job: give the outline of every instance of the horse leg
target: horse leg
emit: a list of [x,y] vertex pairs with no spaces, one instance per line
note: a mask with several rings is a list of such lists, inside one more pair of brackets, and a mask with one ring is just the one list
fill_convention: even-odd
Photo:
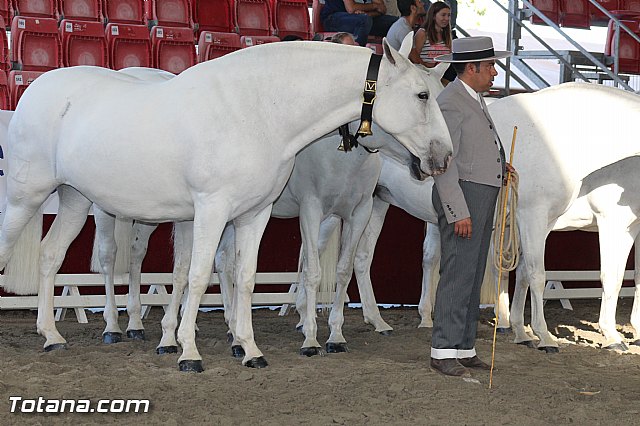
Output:
[[174,263],[172,280],[173,288],[171,295],[170,302],[161,321],[162,331],[162,337],[156,349],[157,354],[162,354],[177,353],[176,331],[178,324],[178,318],[180,307],[185,289],[188,283],[189,267],[191,260],[191,252],[193,244],[193,222],[188,221],[174,223],[173,231],[174,253]]
[[129,273],[129,290],[127,302],[128,324],[126,331],[128,338],[136,340],[145,340],[145,331],[142,321],[140,296],[141,276],[141,271],[142,263],[147,252],[149,240],[152,234],[157,228],[157,224],[148,224],[139,222],[135,222],[133,226],[134,235],[132,240]]
[[[528,226],[521,230],[522,253],[528,255],[523,257],[517,271],[516,292],[520,284],[520,291],[526,296],[527,285],[531,291],[531,326],[534,333],[540,340],[536,348],[549,353],[558,353],[558,346],[557,339],[548,330],[544,314],[543,296],[546,280],[544,265],[544,250],[545,240],[548,233],[543,230],[536,230],[534,226]],[[524,330],[524,301],[517,300],[515,296],[511,314],[512,328],[516,323],[516,343],[532,346],[531,338]],[[518,316],[518,320],[514,322],[514,316]],[[518,297],[523,297],[522,293],[518,293]],[[534,223],[532,221],[519,223]]]
[[320,231],[320,218],[321,206],[309,201],[301,203],[299,216],[302,240],[303,256],[302,279],[300,285],[304,285],[305,297],[304,311],[298,303],[296,307],[304,319],[302,330],[305,337],[303,344],[300,350],[301,355],[311,356],[321,354],[321,347],[317,339],[317,326],[316,317],[317,293],[321,278],[321,272],[319,254],[317,244]]
[[343,225],[340,255],[337,267],[336,276],[337,283],[334,302],[329,318],[330,335],[326,344],[326,349],[328,353],[343,352],[348,352],[345,339],[342,333],[342,328],[344,321],[344,307],[347,295],[347,288],[353,274],[354,264],[354,260],[356,249],[371,215],[373,199],[368,197],[364,202],[357,206],[348,220],[343,220]]
[[427,224],[427,229],[423,245],[423,257],[422,266],[423,270],[422,283],[422,290],[418,308],[419,313],[421,317],[421,322],[418,327],[424,327],[433,328],[432,314],[433,310],[433,303],[431,295],[432,291],[432,285],[437,285],[437,281],[435,278],[436,269],[439,264],[441,256],[440,245],[440,232],[437,224]]
[[117,249],[114,232],[115,230],[115,217],[105,212],[96,205],[94,205],[94,218],[96,226],[96,236],[98,247],[98,255],[101,271],[104,276],[105,286],[106,302],[103,314],[106,325],[102,339],[104,344],[109,344],[121,342],[122,338],[122,332],[118,324],[118,312],[115,299],[114,280],[114,272],[116,253]]
[[624,277],[626,262],[630,250],[633,244],[633,237],[628,233],[625,223],[612,216],[611,220],[598,217],[598,222],[601,263],[601,280],[603,288],[599,321],[599,327],[605,338],[604,348],[625,351],[629,349],[616,329],[616,311],[619,294]]
[[262,353],[258,348],[255,342],[252,324],[252,296],[255,285],[255,278],[257,270],[257,259],[260,242],[271,214],[272,205],[270,204],[257,214],[247,215],[234,219],[236,256],[235,272],[234,313],[235,318],[234,341],[240,344],[245,354],[242,362],[245,366],[255,368],[262,368],[268,365]]
[[59,211],[48,233],[42,242],[40,260],[40,286],[38,302],[37,332],[45,338],[44,350],[49,351],[66,347],[66,342],[56,329],[54,315],[54,292],[55,276],[63,261],[68,247],[78,234],[86,221],[91,202],[70,186],[59,186],[58,191],[60,200]]
[[223,203],[218,203],[213,200],[207,200],[203,202],[196,202],[193,229],[193,244],[189,274],[189,290],[178,332],[178,341],[184,350],[178,361],[180,371],[190,371],[203,372],[202,358],[197,349],[195,342],[195,332],[196,320],[201,298],[209,284],[216,251],[218,245],[228,217],[228,211],[221,211]]
[[393,330],[393,328],[383,320],[379,311],[373,290],[370,272],[374,254],[375,247],[383,226],[385,217],[389,207],[389,204],[374,196],[371,216],[362,234],[357,246],[353,265],[355,272],[363,313],[365,323],[373,325],[376,331],[383,335],[390,335]]
[[631,344],[635,346],[640,346],[640,237],[639,233],[634,240],[634,280],[635,286],[634,299],[630,322],[633,328],[634,341]]
[[232,223],[228,223],[222,235],[221,240],[216,253],[215,262],[215,268],[218,274],[220,285],[220,289],[223,302],[225,322],[230,325],[230,329],[229,333],[232,334],[231,323],[235,320],[232,318],[233,306],[233,301],[234,283],[233,283],[235,264],[235,230]]

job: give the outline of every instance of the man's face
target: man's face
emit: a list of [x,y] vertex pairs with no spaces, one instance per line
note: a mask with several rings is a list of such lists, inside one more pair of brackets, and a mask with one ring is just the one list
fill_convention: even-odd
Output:
[[473,83],[472,88],[479,93],[488,91],[493,84],[494,77],[498,74],[495,68],[495,60],[489,60],[487,61],[483,61],[479,63],[479,70],[477,69],[475,64],[471,64],[470,75]]

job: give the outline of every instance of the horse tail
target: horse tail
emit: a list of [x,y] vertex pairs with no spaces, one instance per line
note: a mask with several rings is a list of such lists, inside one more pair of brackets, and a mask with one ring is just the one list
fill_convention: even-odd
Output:
[[[116,254],[116,258],[114,268],[114,274],[123,274],[129,272],[131,259],[131,249],[133,234],[133,219],[116,218],[114,234],[117,249]],[[102,270],[99,258],[99,235],[96,228],[94,239],[90,270],[101,274]]]
[[4,290],[11,293],[19,295],[31,295],[38,294],[40,274],[40,250],[42,237],[43,223],[43,210],[41,207],[24,228],[13,249],[12,254],[4,270]]

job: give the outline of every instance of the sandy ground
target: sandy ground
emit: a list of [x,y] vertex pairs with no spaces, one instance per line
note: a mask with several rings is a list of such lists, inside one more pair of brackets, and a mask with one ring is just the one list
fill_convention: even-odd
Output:
[[[512,335],[498,335],[492,390],[488,389],[489,373],[474,373],[475,382],[446,377],[428,369],[430,330],[416,328],[419,321],[415,307],[383,310],[383,316],[395,329],[392,336],[381,336],[363,323],[360,309],[347,309],[344,333],[351,352],[310,358],[297,355],[303,338],[294,329],[298,316],[294,313],[279,318],[277,310],[254,310],[255,338],[270,364],[267,369],[255,370],[244,367],[231,356],[221,311],[200,313],[198,343],[206,370],[203,374],[178,372],[176,355],[155,355],[154,350],[160,336],[161,308],[155,308],[147,322],[147,342],[128,341],[106,347],[100,340],[103,324],[100,314],[90,314],[89,324],[77,324],[72,313],[58,327],[69,342],[69,349],[50,353],[42,352],[43,339],[35,332],[35,313],[29,312],[0,311],[0,411],[2,424],[102,424],[106,423],[141,424],[274,424],[353,425],[366,424],[491,425],[602,424],[633,425],[640,423],[640,349],[635,347],[625,354],[600,349],[601,338],[597,330],[598,301],[573,301],[575,311],[562,310],[558,302],[550,302],[546,308],[549,327],[560,337],[561,353],[552,355],[511,343]],[[78,398],[91,400],[93,405],[100,399],[149,399],[152,405],[148,413],[128,414],[10,414],[10,395],[30,399]],[[489,311],[483,312],[477,348],[482,357],[490,361],[492,330]],[[621,332],[631,339],[628,321],[632,300],[621,300],[618,315]],[[319,317],[319,340],[327,338],[326,317]]]

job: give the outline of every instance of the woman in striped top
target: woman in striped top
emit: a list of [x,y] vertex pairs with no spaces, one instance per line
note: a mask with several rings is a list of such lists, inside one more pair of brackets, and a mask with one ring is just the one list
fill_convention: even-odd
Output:
[[[414,40],[415,49],[420,52],[420,57],[422,64],[428,67],[434,67],[437,63],[432,59],[438,56],[451,53],[451,43],[452,39],[450,22],[451,12],[450,6],[446,2],[438,1],[432,4],[428,10],[424,25],[416,32]],[[456,74],[451,75],[448,70],[444,78],[443,85],[454,79]]]

